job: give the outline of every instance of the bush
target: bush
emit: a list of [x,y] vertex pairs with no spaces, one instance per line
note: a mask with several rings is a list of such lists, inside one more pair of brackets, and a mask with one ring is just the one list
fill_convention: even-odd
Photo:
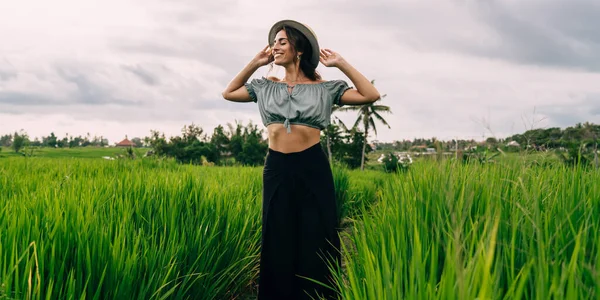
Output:
[[400,158],[392,152],[388,152],[384,157],[383,162],[384,166],[384,170],[389,173],[390,172],[395,172],[400,171],[404,172],[407,171],[412,163],[412,158],[408,155],[400,157]]

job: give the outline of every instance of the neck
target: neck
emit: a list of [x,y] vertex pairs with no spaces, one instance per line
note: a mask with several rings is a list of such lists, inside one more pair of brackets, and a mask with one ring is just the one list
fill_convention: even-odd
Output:
[[300,81],[306,78],[303,73],[300,69],[299,67],[299,63],[295,63],[297,64],[292,64],[285,66],[285,80],[289,82],[295,82]]

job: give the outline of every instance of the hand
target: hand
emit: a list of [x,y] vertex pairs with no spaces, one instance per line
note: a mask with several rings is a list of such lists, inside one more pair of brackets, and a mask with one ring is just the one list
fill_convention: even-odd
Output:
[[254,64],[255,62],[258,67],[261,67],[270,63],[274,60],[269,44],[258,53],[256,55],[253,60]]
[[344,58],[339,54],[329,49],[321,49],[320,58],[320,62],[327,67],[338,67],[344,62]]

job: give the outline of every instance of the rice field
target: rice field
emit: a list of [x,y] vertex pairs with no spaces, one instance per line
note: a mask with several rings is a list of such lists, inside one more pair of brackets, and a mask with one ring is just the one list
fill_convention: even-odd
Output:
[[[169,160],[146,159],[110,161],[99,159],[21,157],[0,158],[0,299],[249,299],[255,293],[259,262],[262,168],[238,167],[206,167],[177,164]],[[494,164],[464,164],[453,161],[418,160],[407,173],[392,174],[374,171],[351,171],[335,166],[334,171],[342,225],[344,268],[336,273],[338,288],[345,299],[600,299],[600,171],[581,167],[571,168],[556,164],[532,164],[516,159]]]

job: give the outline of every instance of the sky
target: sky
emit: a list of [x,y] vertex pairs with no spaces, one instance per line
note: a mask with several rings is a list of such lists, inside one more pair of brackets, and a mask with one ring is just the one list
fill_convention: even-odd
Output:
[[[168,136],[179,135],[184,125],[197,124],[210,134],[216,125],[252,122],[264,130],[256,103],[235,103],[223,99],[221,93],[230,81],[268,42],[267,34],[272,24],[283,19],[294,19],[309,25],[316,32],[321,47],[334,50],[369,79],[374,79],[376,87],[384,97],[379,104],[390,106],[392,113],[383,115],[391,127],[377,123],[377,134],[370,139],[385,142],[415,138],[470,139],[501,138],[533,128],[568,127],[580,122],[600,123],[600,2],[595,0],[455,0],[439,1],[427,0],[395,1],[371,0],[286,1],[230,0],[213,1],[197,0],[90,0],[16,1],[0,0],[0,135],[23,130],[32,138],[46,136],[53,132],[59,137],[80,135],[103,136],[113,144],[126,137],[146,137],[154,129]],[[325,80],[342,79],[352,83],[338,68],[317,67]],[[264,66],[250,78],[272,75],[282,77],[285,71],[276,67],[270,74]],[[353,123],[357,113],[335,113],[346,124]]]

